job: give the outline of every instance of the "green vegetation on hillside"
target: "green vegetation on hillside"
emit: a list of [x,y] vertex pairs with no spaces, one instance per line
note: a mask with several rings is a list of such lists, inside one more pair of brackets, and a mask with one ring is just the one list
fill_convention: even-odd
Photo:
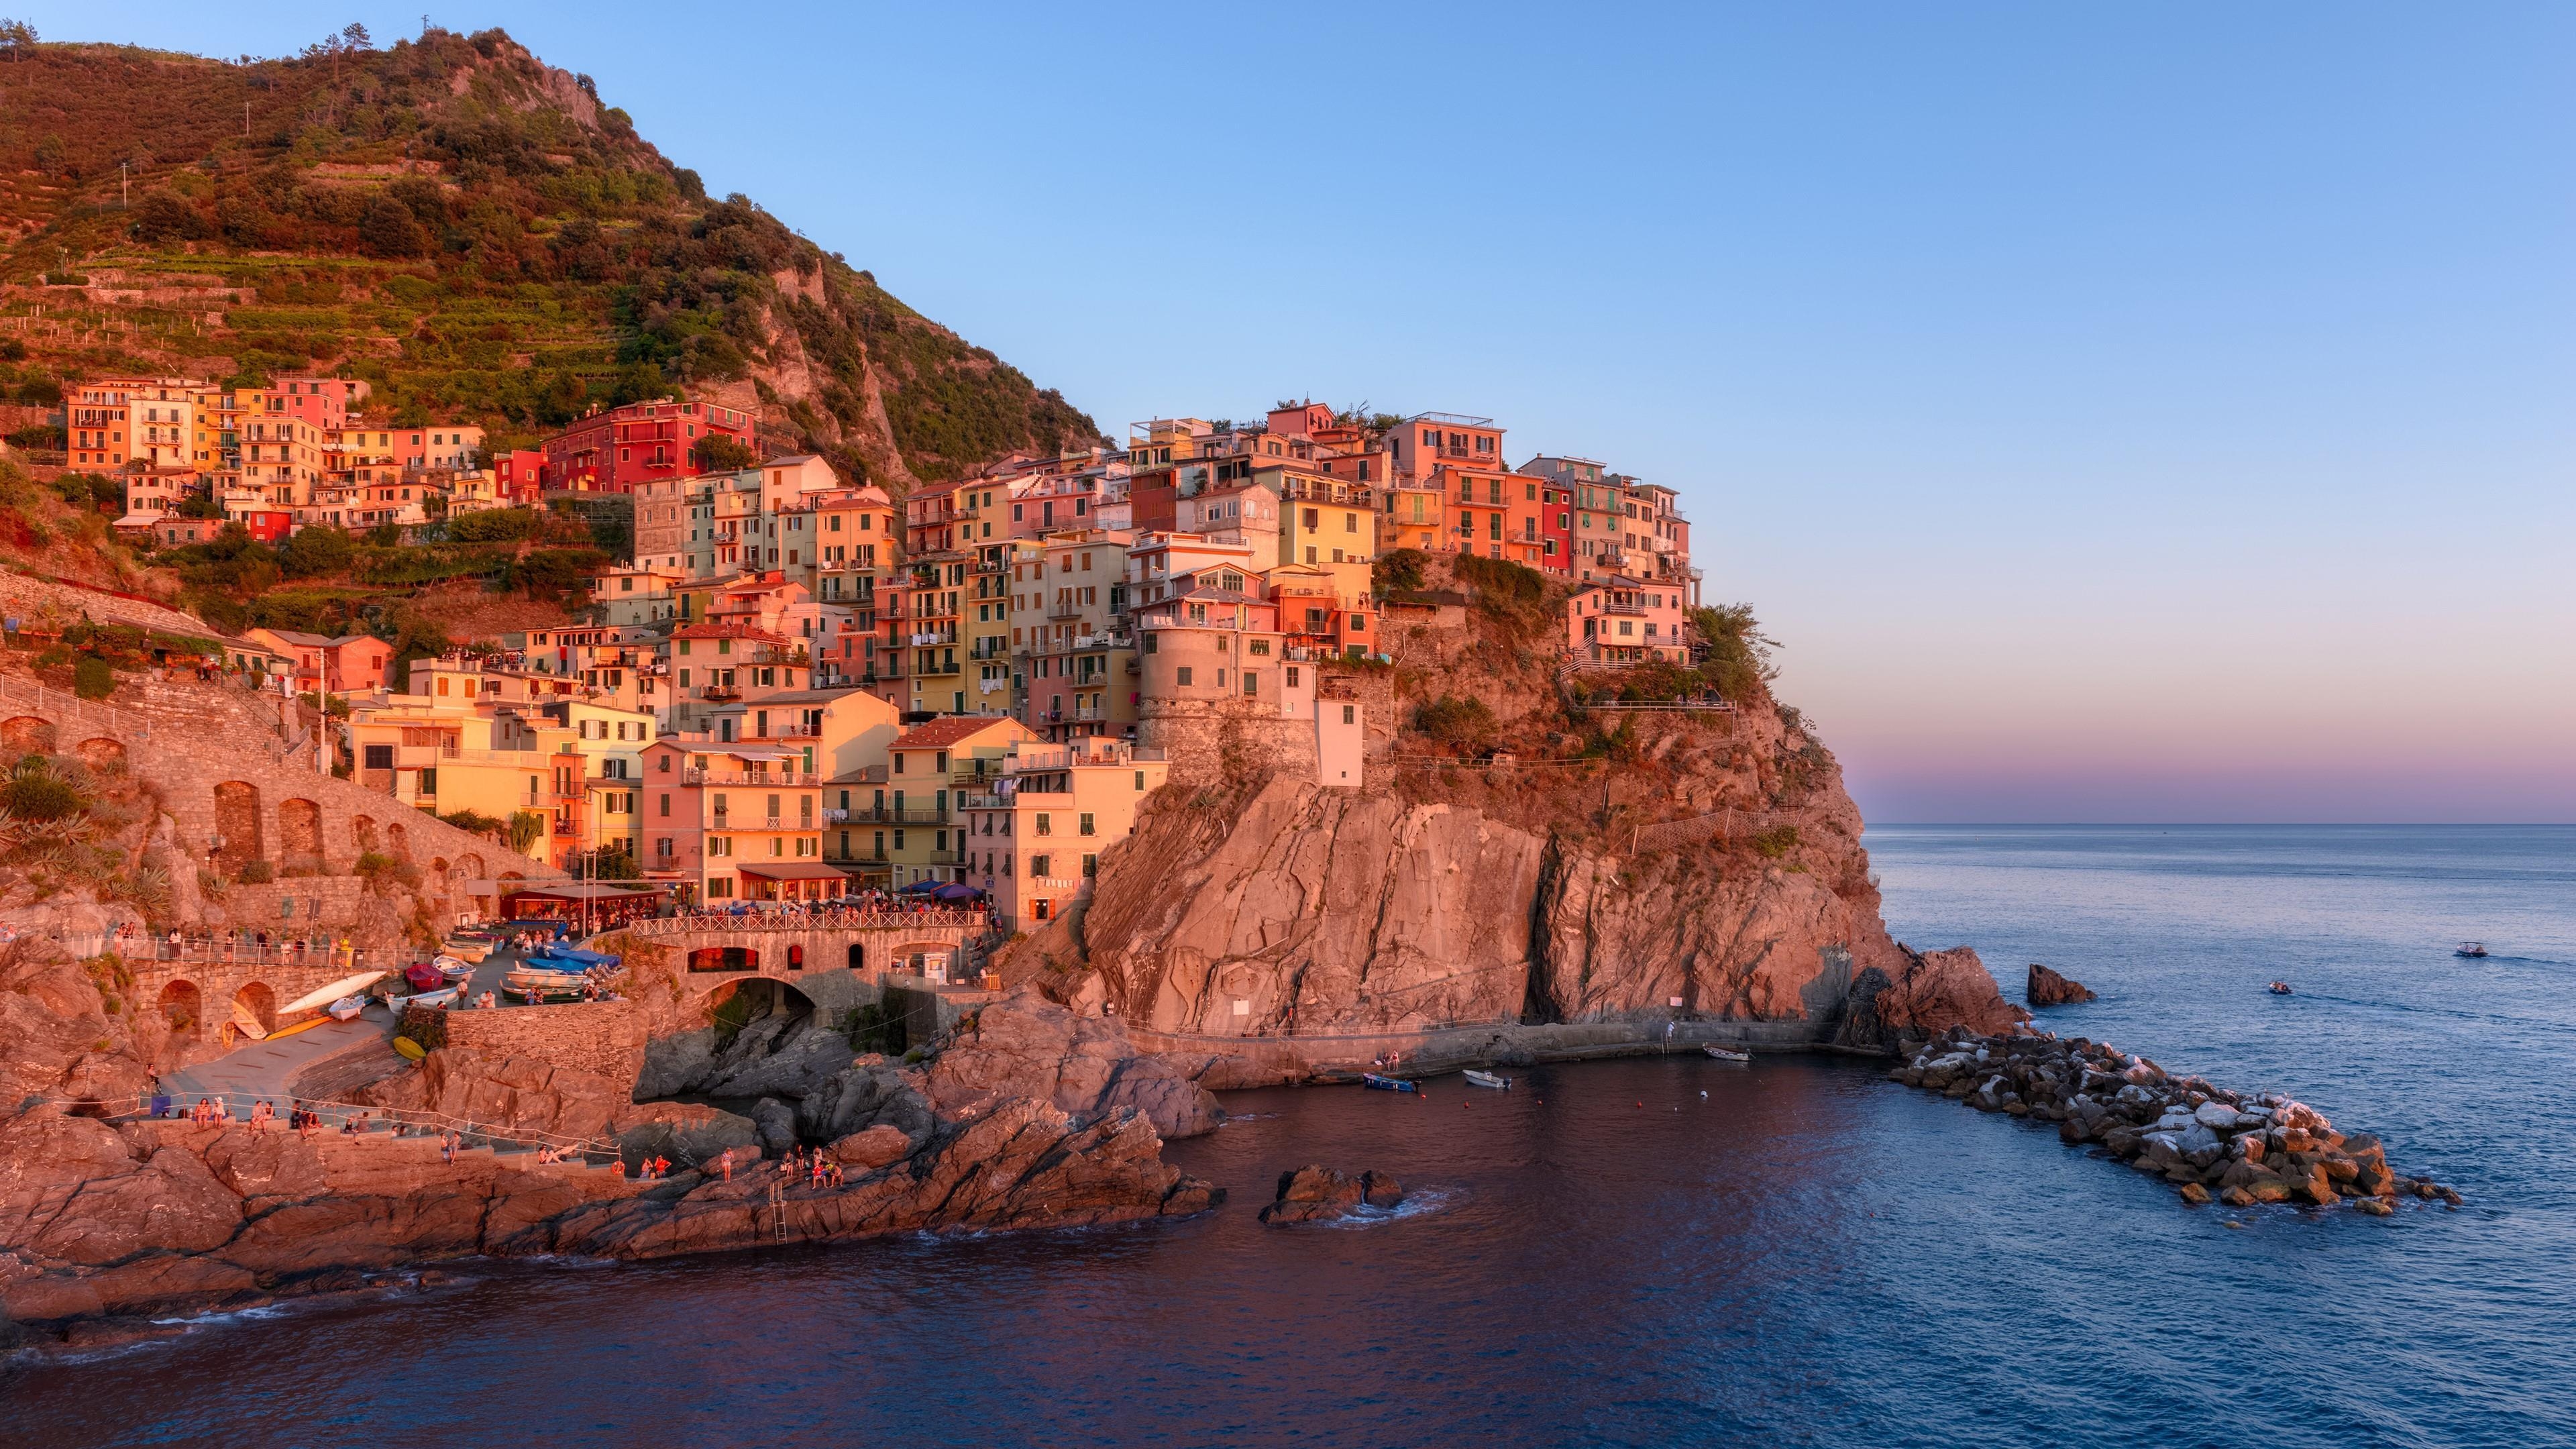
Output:
[[[0,225],[18,236],[0,255],[0,325],[27,354],[0,358],[0,395],[49,402],[63,377],[114,371],[187,371],[252,383],[284,370],[327,369],[374,384],[374,410],[403,425],[450,418],[487,423],[499,447],[524,442],[592,407],[751,381],[778,442],[823,451],[854,473],[888,443],[917,475],[939,478],[1014,450],[1074,447],[1099,437],[1093,421],[994,356],[930,322],[739,195],[711,201],[697,175],[667,162],[587,78],[549,69],[497,29],[466,36],[435,28],[378,50],[355,28],[289,59],[226,62],[109,45],[11,45],[0,117]],[[780,363],[801,352],[813,379],[811,393],[789,393]],[[882,439],[865,400],[873,377],[892,436]],[[97,284],[84,291],[45,283],[74,272]]]

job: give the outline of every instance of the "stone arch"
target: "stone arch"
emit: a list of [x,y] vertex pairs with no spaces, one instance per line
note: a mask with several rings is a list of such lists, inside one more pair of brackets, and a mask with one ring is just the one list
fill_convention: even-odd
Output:
[[161,989],[156,1005],[174,1034],[193,1040],[201,1034],[203,1019],[203,995],[195,982],[182,978],[172,980]]
[[758,971],[760,963],[760,954],[757,949],[738,946],[704,946],[690,951],[685,968],[691,972],[738,971]]
[[231,1010],[234,1025],[255,1028],[263,1035],[275,1030],[276,1008],[275,992],[264,983],[251,980],[234,993]]
[[450,863],[444,856],[434,857],[430,864],[430,874],[443,882],[450,876],[451,868]]
[[468,852],[457,858],[456,866],[468,879],[480,880],[485,878],[486,863],[479,853]]
[[299,797],[282,801],[278,807],[279,846],[283,854],[290,857],[303,856],[318,859],[323,853],[322,814],[320,806],[312,800]]
[[408,861],[411,859],[407,828],[398,822],[387,826],[387,835],[390,852],[397,860]]
[[379,847],[377,823],[371,816],[361,814],[352,816],[352,833],[357,850],[361,853],[375,853]]
[[0,721],[0,744],[17,753],[39,752],[52,753],[56,746],[59,732],[53,723],[38,717],[21,715]]
[[126,768],[128,758],[126,747],[121,741],[108,737],[92,737],[75,746],[74,753],[89,770],[101,774],[121,772]]
[[214,834],[224,842],[214,855],[219,871],[229,874],[253,860],[264,859],[260,795],[257,786],[236,779],[214,785]]
[[854,940],[847,946],[846,957],[846,968],[856,973],[865,969],[865,948],[864,943]]
[[737,1025],[772,1015],[811,1017],[815,1009],[813,1000],[796,987],[774,976],[749,976],[721,983],[708,992],[703,1005],[711,1022],[721,1014],[734,1018]]
[[514,870],[502,872],[497,878],[500,882],[520,881],[525,879],[524,873]]

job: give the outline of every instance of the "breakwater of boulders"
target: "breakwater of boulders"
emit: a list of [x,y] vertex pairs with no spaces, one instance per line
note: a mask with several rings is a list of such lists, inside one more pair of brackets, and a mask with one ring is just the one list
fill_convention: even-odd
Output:
[[2429,1179],[2392,1170],[2376,1137],[2338,1131],[2320,1112],[2279,1094],[2244,1094],[2220,1088],[2197,1076],[2172,1077],[2151,1059],[2079,1037],[2063,1039],[2045,1033],[1987,1037],[1957,1027],[1914,1050],[1890,1074],[1896,1081],[1992,1112],[2056,1123],[2063,1143],[2098,1146],[2106,1155],[2174,1185],[2185,1202],[2247,1207],[2270,1202],[2349,1207],[2384,1216],[2404,1197],[2460,1206],[2460,1194]]

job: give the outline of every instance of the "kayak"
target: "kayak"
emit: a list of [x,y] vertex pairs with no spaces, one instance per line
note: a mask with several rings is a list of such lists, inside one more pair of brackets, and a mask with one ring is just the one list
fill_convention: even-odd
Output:
[[314,1017],[268,1034],[262,1040],[273,1041],[321,1026],[333,1019],[327,1015]]
[[390,973],[382,970],[357,973],[337,980],[277,1008],[278,1014],[283,1015],[322,1006],[362,990]]

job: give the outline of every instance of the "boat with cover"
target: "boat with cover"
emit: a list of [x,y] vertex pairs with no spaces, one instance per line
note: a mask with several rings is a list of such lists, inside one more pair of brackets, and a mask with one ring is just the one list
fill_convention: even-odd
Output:
[[1751,1063],[1752,1057],[1749,1053],[1716,1045],[1704,1045],[1703,1050],[1706,1055],[1714,1059],[1739,1063]]
[[2483,958],[2490,954],[2482,943],[2477,941],[2462,941],[2456,946],[2455,955],[2468,958]]
[[1512,1079],[1493,1073],[1475,1069],[1465,1069],[1462,1074],[1467,1082],[1476,1086],[1507,1091],[1512,1085]]
[[1419,1093],[1421,1089],[1419,1084],[1413,1081],[1367,1072],[1362,1078],[1363,1086],[1369,1089],[1411,1093]]

